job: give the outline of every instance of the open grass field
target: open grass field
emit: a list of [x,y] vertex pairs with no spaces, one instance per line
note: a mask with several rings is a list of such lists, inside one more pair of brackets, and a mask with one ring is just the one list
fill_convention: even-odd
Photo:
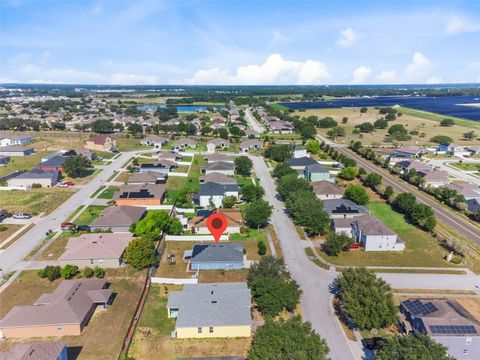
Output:
[[41,158],[51,153],[46,151],[40,151],[32,154],[28,156],[12,156],[10,163],[4,166],[0,166],[0,177],[8,174],[12,172],[17,170],[22,171],[28,171],[33,169],[41,162]]
[[144,359],[173,360],[179,358],[231,356],[237,356],[246,357],[250,344],[250,338],[245,338],[219,339],[215,338],[209,339],[172,339],[169,334],[174,330],[175,324],[174,319],[168,319],[167,312],[165,307],[168,299],[168,294],[172,291],[180,290],[179,286],[163,286],[152,284],[139,325],[135,334],[133,343],[129,355],[136,359]]
[[464,171],[476,171],[480,170],[480,163],[462,163],[459,162],[455,163],[450,163],[449,165]]
[[100,205],[90,205],[83,211],[75,221],[76,224],[83,225],[88,225],[91,223],[100,216],[101,212],[106,208],[106,206]]
[[[411,140],[401,143],[406,144],[434,145],[429,139],[436,135],[449,135],[458,145],[468,145],[479,144],[479,140],[472,140],[468,141],[463,139],[463,133],[477,129],[478,134],[480,134],[480,123],[460,121],[453,126],[449,127],[443,127],[439,125],[438,114],[433,114],[432,117],[425,116],[423,117],[417,112],[404,111],[400,109],[403,115],[393,121],[389,122],[390,126],[394,124],[402,124],[409,131],[418,131],[418,135],[411,135]],[[385,115],[378,114],[378,110],[373,108],[368,108],[367,113],[360,113],[360,108],[333,108],[331,109],[310,109],[303,112],[295,112],[295,114],[307,117],[311,115],[315,115],[321,118],[329,116],[336,120],[338,124],[346,129],[346,136],[337,138],[335,142],[348,144],[352,140],[356,141],[359,140],[366,144],[380,144],[385,143],[384,139],[388,129],[378,129],[371,133],[366,133],[354,135],[352,132],[356,125],[366,122],[372,123]],[[348,124],[341,124],[342,117],[348,117]],[[325,136],[329,129],[319,129],[318,131]],[[445,116],[440,116],[440,120],[447,117]],[[433,115],[437,115],[434,120]]]
[[113,199],[114,193],[119,190],[119,187],[115,186],[109,186],[109,187],[99,194],[98,197],[100,199],[105,199],[109,200]]
[[349,251],[341,253],[338,257],[326,255],[321,249],[319,253],[323,258],[332,263],[337,265],[354,266],[377,266],[422,267],[454,267],[453,264],[446,262],[443,258],[447,253],[429,233],[425,232],[406,222],[401,214],[397,213],[391,209],[389,205],[382,203],[371,203],[368,206],[373,216],[377,217],[398,234],[401,239],[406,242],[406,249],[401,252],[379,252]]
[[139,150],[146,149],[150,149],[151,147],[143,145],[140,144],[140,140],[135,138],[118,138],[117,140],[116,138],[117,150],[125,152]]
[[26,191],[20,191],[16,190],[12,191],[0,191],[0,203],[2,207],[7,209],[12,212],[22,212],[29,213],[33,215],[37,215],[41,213],[49,213],[59,206],[75,193],[75,190],[70,189],[53,188],[55,189],[33,189]]

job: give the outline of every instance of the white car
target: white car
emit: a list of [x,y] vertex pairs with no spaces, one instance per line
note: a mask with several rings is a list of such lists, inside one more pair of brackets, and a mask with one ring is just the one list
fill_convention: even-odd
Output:
[[24,213],[17,213],[12,216],[13,219],[28,219],[32,218],[32,215]]
[[58,183],[57,182],[57,187],[65,188],[69,187],[68,185],[62,182]]

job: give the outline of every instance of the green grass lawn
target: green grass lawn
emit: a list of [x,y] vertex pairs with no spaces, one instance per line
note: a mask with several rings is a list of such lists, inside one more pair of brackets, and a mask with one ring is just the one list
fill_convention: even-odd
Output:
[[97,194],[105,188],[105,185],[101,185],[94,193],[90,195],[90,198],[94,198]]
[[448,116],[430,112],[418,110],[410,108],[404,107],[400,107],[396,109],[403,114],[414,116],[425,119],[430,120],[439,121],[439,122],[446,118],[454,120],[455,124],[466,127],[471,128],[478,128],[479,126],[478,122],[473,121],[455,117]]
[[95,151],[94,151],[96,155],[104,159],[109,159],[113,158],[116,154],[112,152]]
[[187,179],[185,186],[185,187],[194,191],[195,192],[199,191],[200,185],[199,178],[201,175],[201,168],[205,166],[206,164],[202,156],[196,155],[193,160]]
[[236,180],[237,184],[241,187],[246,185],[249,184],[253,184],[251,177],[237,177]]
[[402,215],[392,210],[389,205],[382,203],[373,203],[368,205],[372,215],[377,217],[398,234],[401,239],[406,243],[406,249],[401,252],[381,252],[349,251],[341,253],[338,257],[326,255],[323,251],[318,251],[326,260],[336,265],[357,266],[390,266],[413,267],[453,267],[453,265],[447,262],[442,258],[448,253],[436,241],[429,233],[425,232],[406,222]]
[[100,216],[101,212],[108,206],[98,205],[90,205],[85,209],[75,221],[76,224],[81,225],[88,225],[91,223]]
[[456,163],[450,163],[449,165],[464,171],[476,171],[480,169],[480,164],[476,163],[462,163],[458,162]]
[[151,147],[145,145],[141,145],[139,139],[133,138],[118,138],[120,139],[116,139],[117,149],[124,152],[138,150],[147,149],[151,149]]
[[119,187],[115,186],[109,186],[108,188],[101,193],[100,194],[98,197],[100,199],[105,199],[109,200],[113,199],[114,193],[119,190]]
[[52,151],[40,151],[28,156],[12,156],[11,160],[8,164],[4,166],[0,166],[0,177],[8,174],[16,170],[27,171],[31,170],[37,166],[41,162],[41,158],[46,155],[52,153]]
[[180,161],[185,162],[191,162],[192,160],[192,156],[183,155],[183,157],[182,155]]
[[49,213],[52,211],[74,194],[76,192],[71,189],[62,189],[58,188],[50,189],[43,188],[41,189],[31,189],[27,191],[21,191],[17,190],[11,191],[0,191],[0,201],[1,207],[13,212],[23,212],[35,215],[42,213]]
[[168,299],[167,297],[169,293],[165,294],[165,287],[155,284],[152,285],[141,317],[138,326],[152,328],[156,329],[160,335],[169,336],[175,327],[175,319],[171,318],[168,318],[166,305]]

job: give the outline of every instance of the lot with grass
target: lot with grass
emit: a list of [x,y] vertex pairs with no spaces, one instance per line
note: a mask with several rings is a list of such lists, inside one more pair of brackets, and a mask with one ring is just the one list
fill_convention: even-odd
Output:
[[[421,117],[418,112],[405,111],[401,109],[398,110],[404,114],[393,121],[389,122],[389,126],[396,124],[401,124],[409,131],[417,131],[418,135],[411,135],[411,140],[400,143],[405,144],[434,145],[434,143],[430,142],[430,138],[437,135],[447,135],[460,145],[471,145],[479,142],[476,140],[467,141],[463,139],[463,134],[475,128],[480,129],[480,125],[473,122],[465,122],[460,121],[452,127],[443,127],[439,125],[439,120],[426,117],[428,116]],[[373,123],[378,119],[385,116],[378,113],[378,109],[370,107],[366,113],[360,113],[360,108],[311,109],[301,112],[295,112],[295,114],[307,117],[311,115],[315,115],[322,118],[329,116],[335,119],[340,126],[346,128],[346,136],[337,138],[336,142],[340,143],[360,140],[366,144],[380,144],[385,143],[384,139],[388,129],[378,129],[371,133],[355,134],[351,134],[355,126],[365,122]],[[329,129],[318,129],[319,133],[325,136]],[[348,117],[348,124],[341,124],[342,117]],[[441,119],[446,118],[446,116],[441,116]]]
[[202,156],[196,154],[194,157],[187,177],[172,176],[168,177],[166,184],[167,190],[167,196],[165,204],[173,204],[177,196],[179,191],[184,188],[192,190],[194,192],[198,192],[200,187],[199,177],[201,176],[201,168],[205,166],[206,164]]
[[114,193],[119,190],[119,187],[115,186],[109,186],[109,187],[99,194],[98,197],[100,199],[105,199],[109,200],[113,199]]
[[22,225],[6,224],[0,224],[0,227],[5,227],[5,230],[0,231],[0,243],[4,241],[8,238],[18,230],[22,227]]
[[[65,252],[65,248],[69,238],[66,233],[62,233],[62,235],[57,238],[35,259],[39,261],[48,260],[56,260]],[[75,236],[74,234],[70,234],[68,235]]]
[[337,265],[356,266],[388,266],[411,267],[454,267],[454,265],[445,261],[443,258],[447,253],[429,233],[425,232],[406,222],[402,215],[392,210],[389,205],[382,203],[371,203],[368,206],[373,216],[377,217],[398,234],[401,239],[406,243],[406,249],[401,252],[368,252],[357,250],[343,252],[336,257],[326,255],[324,251],[319,250],[319,254],[325,259],[330,262]]
[[0,177],[4,176],[12,172],[17,170],[22,171],[28,171],[38,166],[41,161],[41,158],[53,152],[45,151],[40,151],[28,156],[12,156],[10,163],[4,166],[0,166]]
[[117,174],[119,175],[115,177],[114,181],[125,183],[127,182],[131,174],[127,171],[121,171]]
[[144,145],[140,144],[140,140],[135,138],[117,138],[116,141],[116,146],[119,151],[121,151],[125,152],[138,150],[147,149],[151,149],[151,147]]
[[136,359],[148,359],[171,360],[179,358],[231,356],[235,356],[246,357],[250,344],[250,338],[238,338],[186,339],[172,339],[170,336],[175,326],[175,320],[167,317],[166,305],[169,293],[182,289],[177,286],[162,286],[153,284],[146,302],[145,307],[140,320],[129,355]]
[[11,212],[23,212],[35,215],[42,213],[49,213],[55,209],[75,193],[75,190],[69,189],[53,188],[55,189],[33,189],[26,191],[20,191],[16,190],[12,191],[0,191],[0,203],[3,209],[4,207]]
[[76,224],[83,225],[88,225],[92,223],[95,219],[99,218],[101,213],[107,206],[99,205],[90,205],[83,211],[75,221]]
[[457,162],[459,163],[450,163],[449,165],[464,171],[478,171],[480,168],[480,163],[463,163]]

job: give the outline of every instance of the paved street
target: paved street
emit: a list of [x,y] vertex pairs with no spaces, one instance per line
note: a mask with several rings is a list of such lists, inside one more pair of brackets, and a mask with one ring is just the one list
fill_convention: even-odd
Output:
[[[445,159],[426,159],[427,163],[433,166],[445,171],[449,173],[449,175],[453,176],[461,180],[480,186],[480,177],[475,176],[449,165],[449,163],[454,163],[459,161],[459,159],[446,161]],[[480,164],[480,159],[463,159],[463,163],[473,163]]]
[[437,201],[433,200],[424,193],[412,185],[407,183],[380,167],[375,165],[371,162],[362,158],[351,150],[344,147],[336,147],[337,150],[347,155],[356,161],[358,165],[362,167],[368,172],[378,173],[378,174],[382,175],[384,183],[393,187],[397,192],[408,192],[413,194],[416,196],[417,200],[431,207],[435,212],[437,218],[441,221],[445,222],[460,233],[475,241],[480,244],[480,227],[472,222],[466,219],[452,210],[439,205]]
[[39,244],[45,239],[45,234],[49,229],[58,230],[62,222],[74,211],[81,205],[90,205],[96,200],[89,197],[95,190],[109,179],[115,171],[122,167],[136,152],[127,152],[122,154],[110,164],[105,166],[101,172],[93,179],[51,213],[43,218],[38,219],[35,226],[12,244],[0,254],[0,261],[2,273],[6,274],[12,270],[19,263]]
[[245,118],[248,123],[253,130],[259,133],[263,133],[265,129],[254,117],[250,108],[247,108],[245,111]]

